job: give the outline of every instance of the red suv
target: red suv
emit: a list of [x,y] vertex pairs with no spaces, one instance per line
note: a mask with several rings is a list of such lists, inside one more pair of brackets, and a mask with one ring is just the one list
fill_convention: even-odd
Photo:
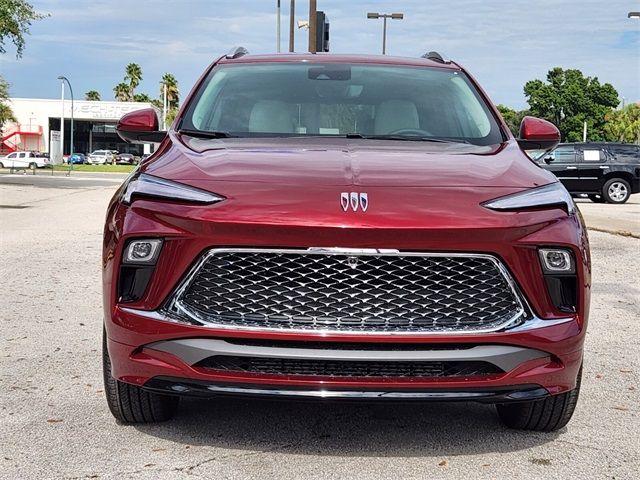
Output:
[[432,52],[420,58],[310,54],[252,56],[240,48],[214,62],[200,78],[168,132],[160,132],[155,110],[142,110],[125,115],[118,124],[119,135],[132,142],[160,142],[159,148],[124,182],[109,205],[104,234],[104,374],[108,405],[116,418],[123,423],[161,421],[174,415],[180,396],[247,395],[326,399],[476,401],[496,404],[499,417],[512,428],[553,431],[568,423],[578,398],[589,302],[590,266],[587,234],[571,197],[553,175],[532,162],[522,149],[551,149],[560,137],[554,125],[531,117],[524,118],[519,139],[514,138],[483,90],[461,66]]

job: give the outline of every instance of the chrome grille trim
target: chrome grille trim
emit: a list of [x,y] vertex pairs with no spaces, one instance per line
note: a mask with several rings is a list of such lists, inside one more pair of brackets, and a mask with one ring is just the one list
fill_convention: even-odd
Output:
[[[477,253],[442,253],[400,252],[396,250],[337,248],[281,249],[239,248],[214,248],[205,252],[169,300],[162,312],[167,320],[184,321],[201,326],[220,329],[252,331],[266,331],[317,334],[349,334],[424,335],[481,334],[501,331],[522,325],[531,315],[513,279],[502,263],[492,255]],[[213,320],[185,303],[184,297],[205,264],[215,256],[228,253],[233,254],[300,255],[361,257],[419,257],[427,259],[477,259],[487,261],[499,272],[513,301],[515,309],[511,315],[503,321],[481,328],[402,329],[348,328],[337,328],[335,324],[327,326],[314,324],[315,328],[301,327],[294,325],[284,326],[280,324],[266,326],[253,324],[248,324],[219,317]]]

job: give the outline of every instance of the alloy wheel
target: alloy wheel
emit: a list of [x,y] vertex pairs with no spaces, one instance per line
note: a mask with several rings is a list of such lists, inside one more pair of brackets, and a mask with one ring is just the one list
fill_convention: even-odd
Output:
[[620,182],[613,182],[609,187],[608,191],[609,197],[615,201],[620,202],[624,201],[628,195],[628,191],[626,185]]

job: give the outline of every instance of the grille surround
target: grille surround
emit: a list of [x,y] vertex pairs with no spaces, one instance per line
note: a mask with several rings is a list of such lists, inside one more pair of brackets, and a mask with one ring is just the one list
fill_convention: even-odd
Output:
[[[528,310],[513,279],[500,260],[491,255],[476,253],[441,253],[401,252],[393,250],[326,248],[294,249],[213,248],[204,253],[166,304],[163,312],[171,318],[213,328],[238,330],[330,334],[434,335],[443,334],[476,334],[496,332],[520,325],[528,318]],[[341,261],[349,269],[352,257],[357,259],[356,271],[361,265],[361,260],[383,259],[390,263],[400,260],[414,266],[421,261],[442,266],[448,262],[463,264],[471,262],[466,268],[480,265],[493,270],[493,282],[499,282],[502,296],[507,295],[509,309],[503,309],[503,315],[486,321],[468,321],[464,324],[447,322],[434,323],[430,320],[416,322],[399,317],[391,319],[397,322],[382,321],[382,329],[379,321],[354,323],[321,318],[321,322],[307,318],[278,317],[256,316],[249,318],[242,315],[225,315],[194,304],[193,298],[189,299],[190,289],[198,280],[198,276],[211,260],[217,261],[226,255],[255,256],[262,258],[270,255],[282,258],[288,256],[303,259],[330,259],[334,266]],[[457,281],[462,291],[469,290],[464,283],[467,279],[458,277]],[[253,282],[258,291],[263,290],[262,281]],[[293,296],[300,300],[302,292]],[[424,282],[424,277],[412,280]],[[399,294],[395,297],[402,297],[408,294]],[[227,277],[227,286],[232,284]],[[341,303],[339,298],[334,304]],[[286,278],[281,282],[290,282]],[[225,297],[217,295],[220,299]]]

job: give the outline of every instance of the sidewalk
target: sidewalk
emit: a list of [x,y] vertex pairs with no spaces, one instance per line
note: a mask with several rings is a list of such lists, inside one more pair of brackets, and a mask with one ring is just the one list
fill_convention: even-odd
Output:
[[585,221],[589,229],[630,236],[636,238],[640,238],[640,194],[632,195],[627,203],[621,205],[607,204],[596,204],[587,199],[576,199],[576,203],[583,215]]

